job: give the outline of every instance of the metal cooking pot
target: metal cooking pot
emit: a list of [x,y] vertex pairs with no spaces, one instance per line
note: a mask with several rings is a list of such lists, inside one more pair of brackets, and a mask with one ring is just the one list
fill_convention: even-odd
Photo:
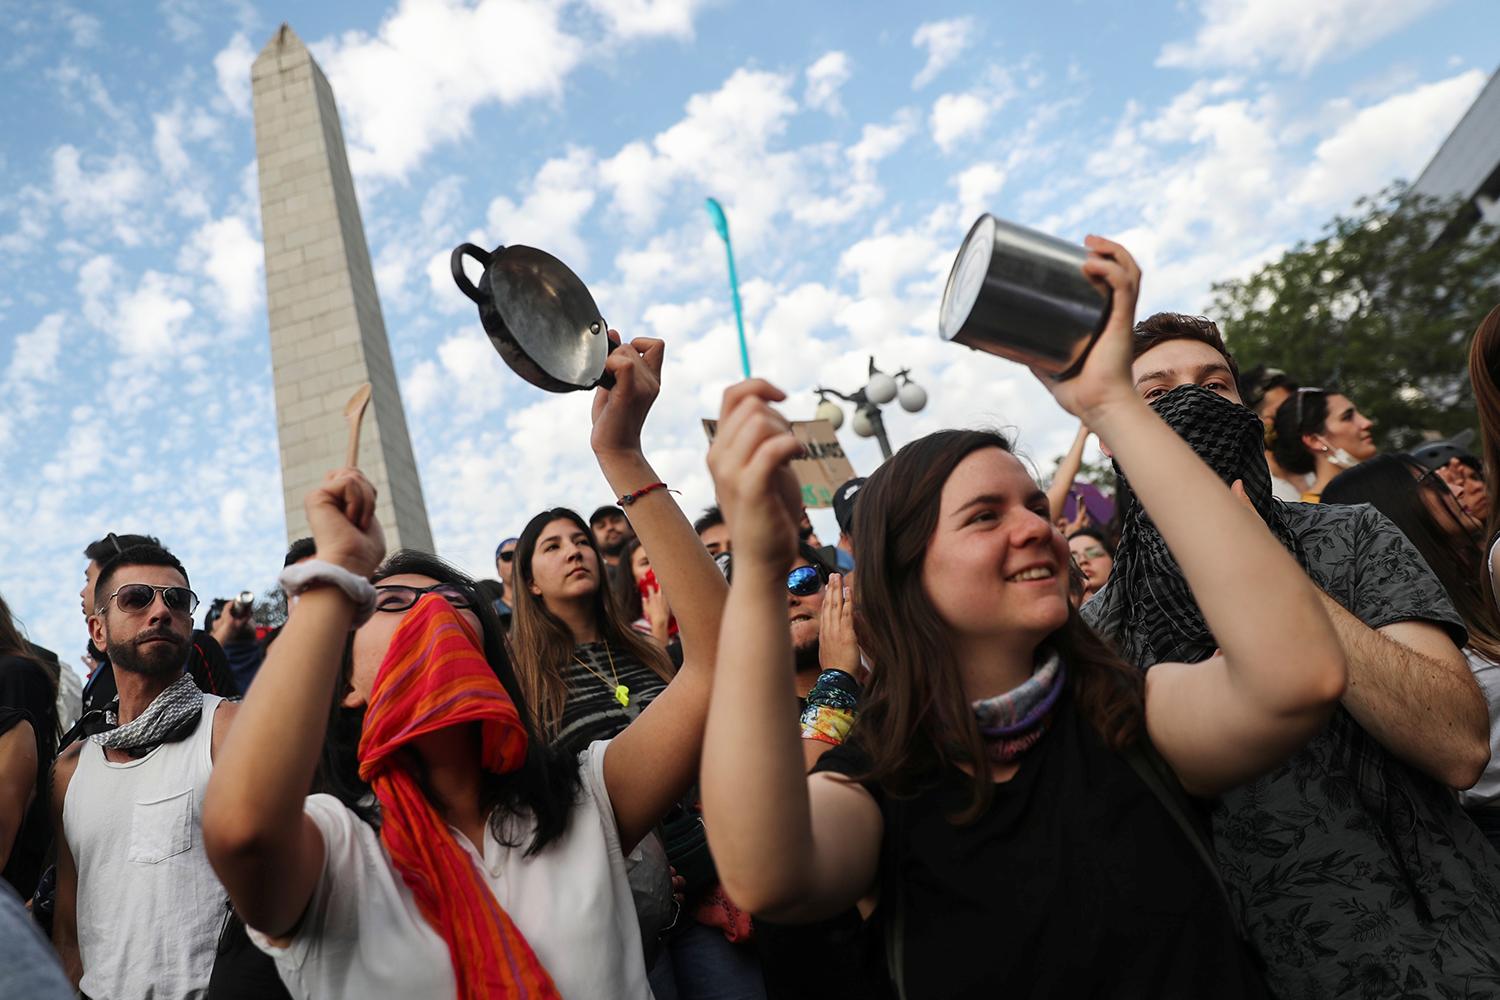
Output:
[[1088,254],[1087,248],[985,214],[972,226],[958,254],[943,295],[939,321],[941,338],[1031,366],[1060,381],[1077,375],[1110,314],[1111,296],[1086,279],[1080,269]]
[[[500,246],[490,253],[469,242],[454,248],[449,262],[455,283],[479,308],[481,322],[493,346],[511,369],[531,384],[555,393],[613,386],[613,377],[605,371],[605,360],[612,347],[608,328],[585,284],[562,261],[539,249],[520,245]],[[463,271],[464,256],[472,257],[485,268],[477,286]]]

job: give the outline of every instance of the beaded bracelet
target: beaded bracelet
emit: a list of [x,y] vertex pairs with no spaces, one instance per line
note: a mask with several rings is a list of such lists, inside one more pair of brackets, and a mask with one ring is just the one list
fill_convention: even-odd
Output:
[[620,496],[617,503],[622,507],[628,507],[643,497],[659,489],[672,493],[679,492],[669,489],[664,482],[658,482],[646,486],[634,492]]

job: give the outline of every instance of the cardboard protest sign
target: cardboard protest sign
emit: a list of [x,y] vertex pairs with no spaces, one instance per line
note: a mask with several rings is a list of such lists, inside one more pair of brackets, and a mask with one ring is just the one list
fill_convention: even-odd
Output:
[[[791,466],[801,488],[803,504],[809,508],[828,508],[832,506],[833,493],[841,484],[857,476],[836,436],[833,426],[826,420],[791,421],[792,432],[806,449],[806,457],[792,461]],[[702,424],[711,443],[716,432],[717,420],[704,419]]]

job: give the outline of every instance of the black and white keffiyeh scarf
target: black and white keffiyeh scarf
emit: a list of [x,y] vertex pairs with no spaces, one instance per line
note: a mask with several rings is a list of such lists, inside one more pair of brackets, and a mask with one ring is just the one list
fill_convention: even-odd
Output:
[[[1122,528],[1108,587],[1122,603],[1121,635],[1116,636],[1127,659],[1144,669],[1162,661],[1198,662],[1212,655],[1217,646],[1177,562],[1117,466]],[[1186,384],[1169,391],[1151,404],[1158,414],[1228,486],[1239,479],[1248,498],[1266,525],[1305,569],[1306,557],[1271,493],[1270,475],[1264,456],[1263,425],[1255,413],[1205,388]]]
[[105,721],[114,728],[92,734],[87,738],[103,748],[135,753],[142,753],[161,744],[181,739],[195,728],[202,712],[203,694],[189,674],[185,672],[152,701],[140,716],[123,725],[118,725],[118,702],[112,703],[105,711]]

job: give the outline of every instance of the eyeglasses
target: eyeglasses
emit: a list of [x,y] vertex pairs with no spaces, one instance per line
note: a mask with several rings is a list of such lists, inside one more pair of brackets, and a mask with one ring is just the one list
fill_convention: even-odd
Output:
[[806,597],[816,593],[821,589],[824,583],[823,575],[818,568],[811,566],[802,566],[793,569],[789,572],[786,585],[789,593],[801,597]]
[[1091,560],[1104,559],[1108,553],[1100,546],[1096,545],[1092,545],[1083,549],[1081,554],[1083,558]]
[[141,583],[134,583],[121,586],[100,604],[98,609],[101,613],[111,601],[115,602],[121,611],[127,614],[137,614],[145,611],[153,604],[156,594],[161,593],[164,606],[173,613],[192,615],[199,603],[199,597],[188,588],[176,586],[158,586]]
[[456,609],[473,610],[474,604],[471,595],[462,587],[452,584],[437,584],[429,587],[415,587],[398,585],[376,586],[376,601],[375,610],[383,612],[399,612],[411,608],[423,596],[429,593],[435,594],[445,600]]
[[498,555],[499,562],[509,563],[514,559],[514,549],[501,551]]

